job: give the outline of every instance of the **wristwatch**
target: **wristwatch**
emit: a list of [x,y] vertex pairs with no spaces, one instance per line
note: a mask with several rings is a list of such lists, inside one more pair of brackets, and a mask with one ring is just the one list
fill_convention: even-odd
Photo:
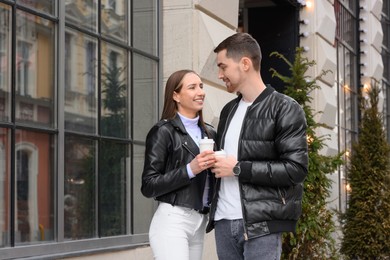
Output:
[[238,163],[233,167],[233,172],[234,176],[237,176],[237,178],[240,174],[241,173],[240,162],[236,162]]

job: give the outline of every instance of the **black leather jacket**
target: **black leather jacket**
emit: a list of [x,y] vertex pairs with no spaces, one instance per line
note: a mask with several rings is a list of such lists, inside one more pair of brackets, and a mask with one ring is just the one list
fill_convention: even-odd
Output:
[[[298,103],[289,97],[277,92],[271,87],[267,87],[247,110],[243,123],[238,146],[238,158],[241,168],[241,173],[239,177],[239,186],[246,239],[252,238],[279,232],[295,232],[296,223],[301,213],[301,206],[303,191],[303,183],[307,174],[308,160],[308,152],[306,132],[307,125],[304,112]],[[225,134],[241,98],[241,96],[229,102],[222,110],[217,133],[217,143],[223,150]],[[214,218],[220,185],[220,180],[217,180],[216,188],[210,212],[210,221],[207,228],[207,233],[214,228]]]
[[[197,210],[202,210],[203,206],[203,193],[208,171],[204,171],[198,174],[194,178],[190,179],[187,172],[186,166],[199,152],[199,148],[187,132],[179,116],[177,115],[173,120],[162,120],[152,127],[147,136],[146,141],[146,148],[141,190],[142,194],[148,198],[153,197],[159,201],[164,202]],[[215,140],[216,133],[212,126],[206,124],[207,132],[202,128],[202,139],[205,135]],[[211,192],[214,185],[214,178],[210,178]],[[208,173],[211,177],[211,172]]]

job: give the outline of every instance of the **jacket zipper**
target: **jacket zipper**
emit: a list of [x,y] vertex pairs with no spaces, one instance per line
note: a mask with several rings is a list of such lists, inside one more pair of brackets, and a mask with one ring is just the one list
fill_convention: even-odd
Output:
[[[242,185],[239,178],[238,177],[239,191],[240,197],[241,207],[243,218],[243,226],[244,232],[243,237],[244,235],[244,239],[246,242],[249,238],[248,237],[248,233],[246,225],[246,217],[244,213],[242,196]],[[249,110],[251,106],[249,106],[246,111],[244,116],[240,132],[239,136],[239,140],[237,152],[237,161],[240,153],[240,143],[242,140],[242,127]]]
[[[190,149],[187,145],[187,144],[186,140],[183,144],[182,142],[182,146],[195,158],[196,156]],[[208,178],[206,175],[206,178],[203,184],[203,188],[204,190],[206,183],[206,179]],[[208,172],[207,175],[209,174]]]
[[281,192],[280,188],[278,186],[278,192],[281,198],[283,204],[285,205],[286,203],[286,201],[282,193]]
[[[243,218],[244,240],[246,241],[250,238],[248,238],[248,233],[246,225],[246,220],[243,208],[242,192],[241,183],[239,179],[238,179],[241,207]],[[232,113],[233,109],[234,111],[238,110],[233,108],[238,106],[236,103],[235,105],[229,113],[228,118],[225,129],[222,136],[221,140],[225,140],[225,137],[228,127],[226,126],[230,125],[232,118]],[[240,141],[238,145],[237,156],[237,161],[240,153]],[[252,107],[250,106],[249,106],[246,111],[245,116],[244,114],[243,124],[249,109]],[[242,126],[240,132],[239,136],[239,140],[241,140],[242,132]],[[223,147],[222,145],[221,149]]]
[[187,145],[187,142],[183,142],[185,143],[182,143],[182,145],[195,159],[196,156],[190,149]]

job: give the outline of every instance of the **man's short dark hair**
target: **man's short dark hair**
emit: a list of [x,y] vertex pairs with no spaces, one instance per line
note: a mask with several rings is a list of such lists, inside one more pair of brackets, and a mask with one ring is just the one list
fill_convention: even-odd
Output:
[[250,34],[246,33],[236,33],[222,41],[214,50],[215,54],[219,52],[226,49],[226,56],[235,60],[235,61],[239,61],[242,57],[246,57],[250,58],[253,64],[255,70],[260,71],[261,57],[262,59],[261,49],[258,43]]

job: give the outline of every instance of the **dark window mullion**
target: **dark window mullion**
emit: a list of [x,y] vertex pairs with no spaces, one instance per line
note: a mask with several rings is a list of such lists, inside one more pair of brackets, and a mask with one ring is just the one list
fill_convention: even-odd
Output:
[[99,161],[100,151],[102,139],[100,138],[101,134],[101,109],[102,105],[101,104],[102,100],[101,89],[102,91],[101,84],[101,74],[102,76],[101,70],[102,66],[101,65],[102,60],[101,47],[102,46],[101,41],[101,0],[98,0],[97,14],[98,26],[97,24],[98,31],[97,44],[98,48],[97,59],[97,102],[97,134],[99,137],[97,140],[95,163],[96,161],[95,170],[95,185],[96,189],[95,198],[95,206],[97,214],[95,216],[95,228],[98,237],[101,237],[102,232],[101,231],[101,223],[100,218],[101,214],[100,199],[100,168]]
[[55,99],[57,102],[57,124],[58,130],[57,143],[57,167],[56,165],[57,172],[56,179],[57,183],[56,202],[57,210],[56,237],[58,242],[63,242],[65,234],[64,230],[65,228],[64,212],[65,180],[65,113],[64,109],[65,105],[65,59],[67,58],[65,52],[65,35],[66,31],[65,26],[65,1],[58,1],[57,6],[59,21],[57,25],[57,36],[58,40],[57,47],[57,63],[57,73],[56,90],[57,96]]
[[16,166],[15,168],[16,158],[15,154],[16,148],[16,140],[15,135],[16,131],[15,127],[16,109],[16,96],[15,92],[16,84],[16,31],[14,28],[16,28],[16,6],[13,4],[11,13],[12,17],[11,22],[12,33],[11,34],[11,93],[11,122],[13,126],[11,130],[11,152],[10,157],[11,161],[10,168],[10,197],[10,209],[9,213],[10,231],[10,246],[13,247],[15,246],[15,229],[16,223],[14,213],[15,215],[16,204],[15,206],[16,196],[16,191],[15,187],[16,177]]

